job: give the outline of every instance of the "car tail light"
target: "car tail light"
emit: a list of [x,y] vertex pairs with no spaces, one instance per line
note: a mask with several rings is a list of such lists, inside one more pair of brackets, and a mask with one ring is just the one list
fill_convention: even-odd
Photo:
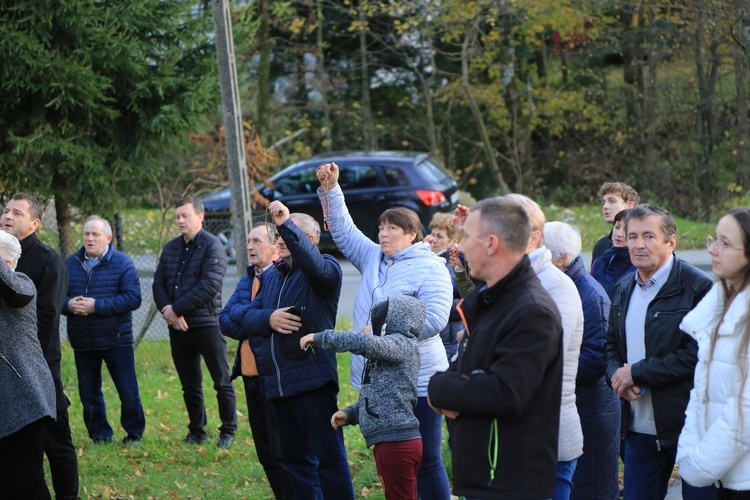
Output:
[[424,204],[428,206],[433,206],[442,204],[446,202],[446,198],[442,192],[431,190],[417,190],[416,193],[417,195]]

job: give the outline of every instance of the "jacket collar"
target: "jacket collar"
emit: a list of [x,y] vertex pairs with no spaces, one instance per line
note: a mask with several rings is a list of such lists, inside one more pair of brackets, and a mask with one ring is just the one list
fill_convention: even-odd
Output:
[[566,275],[574,281],[574,282],[582,277],[586,272],[582,257],[579,255],[571,264],[565,272]]
[[22,255],[35,245],[36,245],[39,240],[36,231],[19,242],[21,246],[22,250]]
[[528,255],[524,255],[521,261],[504,277],[491,287],[480,286],[473,292],[464,299],[471,310],[475,310],[477,306],[480,302],[488,304],[496,301],[498,297],[503,294],[520,283],[524,283],[531,278],[537,279],[536,274],[531,266]]
[[[109,262],[115,250],[113,242],[110,242],[107,251],[104,256],[101,257],[99,262],[100,264]],[[79,261],[83,263],[86,257],[85,252],[85,247],[81,247],[77,253],[76,252],[76,257]]]
[[[655,298],[669,297],[680,293],[682,288],[681,286],[682,260],[675,255],[673,265],[667,280],[657,294]],[[620,281],[623,297],[626,301],[628,303],[634,287],[637,284],[634,277],[630,279]]]
[[531,265],[535,272],[539,272],[546,264],[551,263],[551,252],[543,244],[540,247],[527,254],[530,261]]
[[432,251],[429,245],[423,242],[419,242],[409,246],[390,256],[385,256],[383,253],[383,260],[387,261],[390,260],[397,261],[418,258],[422,258],[428,256],[432,256],[432,258],[438,258]]

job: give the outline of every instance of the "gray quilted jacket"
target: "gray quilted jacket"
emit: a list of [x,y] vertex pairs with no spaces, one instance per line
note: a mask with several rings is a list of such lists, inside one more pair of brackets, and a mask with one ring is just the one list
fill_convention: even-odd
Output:
[[55,391],[51,374],[43,355],[37,335],[36,302],[36,290],[32,281],[24,274],[11,271],[5,263],[0,261],[0,439],[8,436],[32,423],[45,417],[52,417],[56,415]]
[[[414,297],[398,294],[373,307],[373,335],[368,335],[357,332],[340,332],[329,330],[315,334],[313,345],[339,352],[350,352],[365,356],[368,360],[363,372],[358,402],[345,409],[348,425],[359,425],[368,447],[381,442],[404,441],[420,437],[419,422],[412,411],[417,401],[417,381],[420,364],[420,358],[417,340],[425,322],[425,305]],[[378,328],[375,309],[386,304],[387,310],[382,328]]]

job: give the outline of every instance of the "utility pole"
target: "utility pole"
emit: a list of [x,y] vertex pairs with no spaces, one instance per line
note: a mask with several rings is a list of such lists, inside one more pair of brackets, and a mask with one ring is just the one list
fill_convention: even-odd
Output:
[[229,0],[213,0],[213,11],[215,30],[221,100],[231,198],[231,208],[235,255],[238,269],[243,270],[249,265],[246,249],[246,239],[251,227],[252,220],[249,199],[248,179],[245,155],[241,110],[237,77],[232,31],[231,12]]

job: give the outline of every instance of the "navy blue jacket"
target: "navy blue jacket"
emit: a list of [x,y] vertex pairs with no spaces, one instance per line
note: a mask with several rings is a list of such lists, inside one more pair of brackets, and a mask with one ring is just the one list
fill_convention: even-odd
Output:
[[[62,313],[68,316],[67,331],[71,345],[75,350],[106,349],[133,344],[132,312],[140,307],[141,303],[140,283],[137,271],[130,257],[119,251],[110,243],[108,250],[97,265],[88,274],[83,266],[85,255],[84,248],[69,256],[66,261],[69,277],[67,296]],[[83,316],[72,314],[68,307],[69,301],[78,296],[95,298],[95,311],[93,315]]]
[[262,386],[267,399],[287,397],[317,389],[329,383],[338,384],[336,358],[333,352],[320,349],[310,350],[302,360],[290,360],[281,352],[280,341],[281,334],[272,330],[270,326],[270,316],[276,309],[293,306],[301,311],[308,323],[308,331],[302,333],[312,333],[334,328],[342,281],[341,267],[333,256],[321,253],[289,218],[284,224],[277,226],[278,233],[285,242],[291,254],[291,267],[285,277],[281,269],[266,271],[259,277],[261,284],[258,296],[249,304],[239,303],[231,308],[227,306],[228,319],[243,326],[236,335],[238,340],[252,336],[259,338],[252,341],[251,346],[255,355]]
[[586,270],[580,255],[565,272],[576,286],[582,301],[584,317],[584,329],[576,382],[576,404],[584,437],[584,454],[579,458],[575,471],[571,499],[582,500],[615,499],[618,493],[618,458],[620,439],[620,404],[618,398],[606,383],[604,349],[611,302],[604,289]]
[[164,247],[154,276],[153,289],[153,297],[159,311],[171,303],[174,313],[185,318],[189,329],[218,328],[218,315],[222,308],[221,301],[222,282],[227,266],[227,257],[224,249],[218,238],[202,229],[196,235],[190,242],[190,249],[187,253],[184,267],[181,261],[182,248],[185,244],[183,237],[179,236],[167,243]]
[[615,285],[627,274],[632,273],[635,269],[631,262],[628,247],[613,247],[607,249],[600,257],[593,261],[591,268],[591,274],[602,286],[612,301]]
[[[220,314],[219,319],[222,335],[235,339],[249,338],[251,348],[256,360],[256,366],[261,364],[259,355],[262,348],[262,341],[260,337],[252,337],[242,332],[242,316],[240,312],[251,303],[253,278],[255,277],[255,268],[248,265],[246,274],[241,279],[229,300]],[[231,379],[233,380],[241,375],[241,357],[240,346],[238,345],[234,363],[231,373]],[[236,321],[231,319],[231,313],[237,308],[235,316]],[[271,268],[263,272],[276,273],[275,269]]]

